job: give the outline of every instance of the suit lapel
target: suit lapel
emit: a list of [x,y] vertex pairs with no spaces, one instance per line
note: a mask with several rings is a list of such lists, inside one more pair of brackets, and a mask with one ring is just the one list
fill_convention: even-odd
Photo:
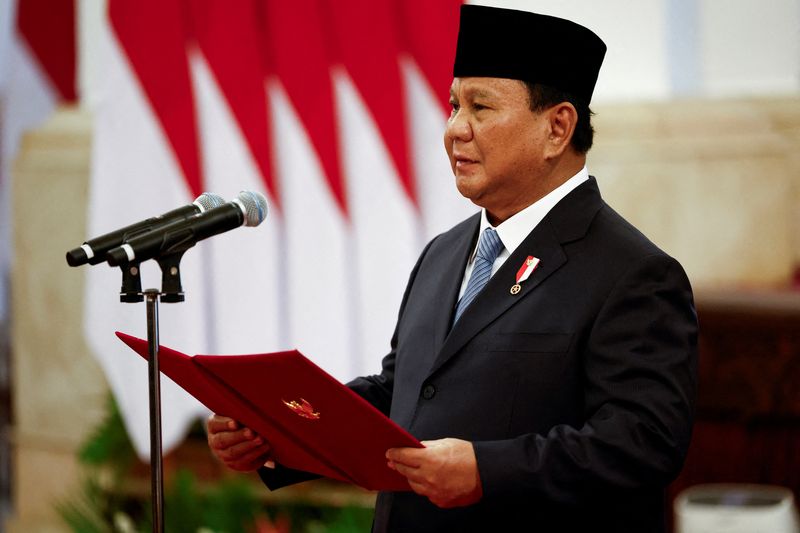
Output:
[[447,263],[443,265],[443,280],[440,284],[440,291],[432,300],[436,305],[440,305],[448,311],[435,313],[435,327],[434,354],[439,352],[449,332],[463,278],[464,272],[468,258],[475,245],[480,224],[480,213],[470,219],[470,223],[466,226],[465,231],[458,235],[452,245],[453,253],[449,254]]
[[[448,299],[442,301],[452,303],[450,313],[439,313],[440,318],[447,317],[437,325],[437,341],[435,345],[438,354],[430,371],[431,375],[458,353],[460,349],[488,325],[521,301],[568,261],[561,244],[583,238],[592,220],[603,204],[595,179],[591,177],[587,182],[578,187],[557,204],[520,245],[489,281],[486,286],[465,311],[449,333],[445,333],[451,322],[462,276],[454,276],[457,280],[454,285],[448,285]],[[541,262],[528,280],[522,283],[520,292],[514,296],[509,291],[516,281],[516,273],[529,255],[539,258]],[[463,273],[468,254],[476,239],[478,223],[473,228],[469,244],[465,245],[462,238],[461,247],[466,246],[466,253],[460,248],[455,263],[448,266]],[[438,343],[443,338],[443,344]]]
[[[447,336],[431,370],[433,373],[444,364],[480,331],[522,299],[565,263],[567,259],[560,244],[549,224],[540,223],[506,261],[489,281],[486,286],[465,311]],[[521,291],[515,295],[511,294],[510,289],[516,282],[516,273],[529,254],[540,259],[539,265],[527,280],[521,284]]]

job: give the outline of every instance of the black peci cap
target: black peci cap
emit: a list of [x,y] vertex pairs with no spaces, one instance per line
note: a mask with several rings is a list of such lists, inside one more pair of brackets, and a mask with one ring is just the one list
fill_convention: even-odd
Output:
[[456,55],[453,72],[454,77],[491,77],[515,79],[547,85],[569,93],[589,104],[606,50],[606,44],[592,31],[576,23],[560,18],[523,11],[475,5],[462,5]]

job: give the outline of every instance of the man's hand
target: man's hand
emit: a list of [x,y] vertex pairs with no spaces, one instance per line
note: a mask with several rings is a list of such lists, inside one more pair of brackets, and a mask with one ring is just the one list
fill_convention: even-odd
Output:
[[421,442],[426,448],[393,448],[387,451],[388,466],[406,477],[412,489],[418,494],[428,497],[431,502],[442,508],[465,506],[478,502],[482,496],[482,488],[473,446],[470,442],[451,438]]
[[257,435],[249,428],[243,426],[234,419],[214,414],[207,421],[208,443],[213,454],[231,469],[242,472],[251,472],[264,465],[270,456],[270,446],[262,437]]

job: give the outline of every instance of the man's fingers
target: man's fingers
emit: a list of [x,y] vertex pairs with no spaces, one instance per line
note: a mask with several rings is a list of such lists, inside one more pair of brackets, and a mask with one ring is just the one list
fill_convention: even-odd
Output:
[[420,468],[410,467],[401,463],[394,463],[394,469],[408,479],[409,483],[414,483],[427,486],[429,485],[429,481],[423,474]]
[[211,447],[217,450],[223,450],[243,443],[262,439],[257,444],[263,443],[263,438],[257,436],[248,428],[235,431],[228,431],[216,433],[209,436],[209,443]]
[[425,449],[411,448],[392,448],[386,451],[386,458],[396,464],[400,464],[411,467],[417,468],[421,466],[425,451]]
[[209,435],[209,444],[212,449],[217,450],[224,450],[239,443],[251,440],[246,438],[241,430],[236,432],[221,432]]
[[268,447],[262,446],[235,460],[231,460],[223,461],[226,466],[231,469],[243,472],[251,472],[263,466],[270,456],[270,451]]
[[221,432],[238,430],[239,424],[233,419],[228,417],[212,414],[208,419],[206,424],[208,432],[211,434]]
[[271,456],[271,448],[268,442],[249,428],[243,426],[237,421],[231,418],[214,414],[208,418],[206,424],[208,432],[208,444],[214,455],[227,466],[232,469],[244,472],[255,470],[264,464]]
[[218,451],[220,457],[225,461],[239,461],[251,454],[266,453],[269,451],[269,444],[259,437],[253,440],[246,440],[225,448]]
[[271,449],[268,443],[265,443],[255,448],[241,457],[240,462],[249,465],[254,465],[260,466],[264,464],[269,457],[271,452]]
[[419,495],[428,497],[430,494],[430,490],[428,486],[422,483],[408,479],[409,485],[414,492]]
[[223,453],[223,461],[230,466],[236,465],[245,467],[251,469],[263,465],[265,461],[269,458],[271,450],[269,444],[265,443],[248,450],[238,450],[238,453],[231,452],[228,458],[224,457],[229,454]]

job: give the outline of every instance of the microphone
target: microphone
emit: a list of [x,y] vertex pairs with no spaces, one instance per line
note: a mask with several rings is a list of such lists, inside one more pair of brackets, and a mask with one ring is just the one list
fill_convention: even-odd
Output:
[[84,242],[81,246],[65,253],[68,266],[75,267],[85,264],[95,265],[106,260],[106,254],[110,249],[118,247],[131,238],[151,231],[158,227],[175,221],[184,220],[190,217],[223,205],[225,201],[223,197],[212,193],[204,192],[190,204],[170,211],[161,215],[144,220]]
[[258,225],[266,218],[268,209],[266,199],[262,194],[252,191],[242,191],[233,201],[185,219],[163,225],[151,231],[126,240],[126,242],[108,251],[105,258],[112,267],[182,252],[192,247],[196,242],[243,225],[253,227]]

